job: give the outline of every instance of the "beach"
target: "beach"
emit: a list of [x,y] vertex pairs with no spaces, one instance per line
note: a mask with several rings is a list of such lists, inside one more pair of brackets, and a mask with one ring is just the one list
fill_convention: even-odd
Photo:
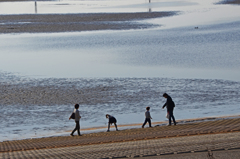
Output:
[[[29,138],[56,136],[68,136],[71,130],[74,126],[74,122],[68,119],[71,113],[74,109],[74,103],[80,103],[80,113],[82,117],[80,124],[84,134],[96,131],[99,132],[106,131],[107,121],[105,117],[107,113],[116,117],[119,125],[127,125],[123,127],[119,127],[120,130],[131,128],[138,128],[140,123],[144,121],[144,114],[146,106],[150,106],[153,122],[162,122],[161,125],[166,125],[166,110],[160,109],[166,100],[161,95],[165,92],[170,92],[176,104],[175,113],[176,120],[182,120],[207,117],[214,118],[221,116],[238,115],[239,95],[240,82],[220,80],[198,79],[200,80],[157,78],[78,78],[72,79],[64,78],[45,78],[41,79],[21,77],[10,74],[1,74],[1,82],[0,87],[1,93],[0,106],[4,116],[2,119],[0,132],[2,141]],[[39,124],[33,126],[32,120]],[[18,114],[12,118],[11,113]],[[169,83],[165,87],[161,83]],[[185,92],[179,91],[177,89],[185,90]],[[194,85],[194,89],[188,85]],[[95,129],[99,127],[103,127],[100,129]],[[229,95],[228,99],[224,98]],[[228,106],[231,102],[231,107]]]
[[[18,6],[26,5],[26,11],[22,12],[21,7],[5,10],[6,14],[0,15],[2,31],[0,38],[1,56],[0,62],[1,72],[1,90],[0,107],[6,117],[2,119],[1,130],[1,141],[40,137],[68,135],[75,123],[67,120],[73,109],[73,105],[79,102],[82,116],[81,128],[86,130],[107,125],[107,121],[104,116],[108,113],[115,116],[118,120],[119,125],[138,124],[144,119],[145,107],[150,105],[154,122],[165,122],[166,111],[161,108],[165,101],[162,97],[163,92],[169,92],[177,104],[175,111],[177,120],[197,118],[238,115],[240,78],[239,73],[239,31],[238,10],[238,5],[214,4],[217,2],[202,1],[197,3],[189,2],[137,2],[105,3],[105,1],[84,2],[80,1],[75,2],[69,1],[39,1],[37,14],[34,10],[34,1],[24,2],[16,2]],[[82,7],[81,11],[73,9],[74,15],[68,7]],[[2,3],[9,7],[14,7],[16,3]],[[56,9],[55,15],[45,8]],[[58,14],[58,7],[63,12],[71,12],[66,14]],[[12,112],[18,114],[17,118],[10,117]],[[33,118],[38,125],[32,126]],[[221,15],[223,9],[227,14]],[[211,9],[205,11],[206,6]],[[105,131],[103,128],[96,131]],[[123,9],[122,13],[116,12]],[[127,126],[121,129],[131,128]],[[114,13],[111,8],[116,9]]]
[[[239,137],[239,91],[240,87],[239,64],[239,30],[239,7],[240,1],[197,0],[191,1],[107,1],[103,0],[95,1],[72,1],[68,0],[58,1],[30,1],[16,0],[12,1],[0,0],[0,47],[1,51],[0,68],[0,107],[1,111],[0,138],[0,158],[136,158],[206,158],[210,158],[212,153],[214,158],[238,158],[240,146]],[[176,104],[174,114],[178,124],[174,126],[167,126],[166,111],[160,108],[166,102],[162,95],[165,91],[169,93]],[[74,103],[79,103],[82,118],[80,122],[82,137],[68,135],[75,126],[74,121],[68,119],[74,108]],[[150,106],[153,128],[141,128],[146,106]],[[107,124],[106,113],[116,117],[120,132],[111,127],[111,132],[106,132]]]

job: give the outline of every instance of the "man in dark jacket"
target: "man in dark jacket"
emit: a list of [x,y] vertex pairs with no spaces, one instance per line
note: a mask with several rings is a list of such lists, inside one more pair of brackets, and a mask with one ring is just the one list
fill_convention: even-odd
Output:
[[171,117],[173,120],[175,126],[176,124],[176,123],[175,119],[173,115],[173,111],[175,106],[174,102],[173,102],[171,97],[166,93],[165,94],[164,92],[163,97],[167,98],[167,100],[165,104],[164,104],[162,108],[164,109],[165,106],[167,106],[167,111],[169,115],[169,126],[171,126]]

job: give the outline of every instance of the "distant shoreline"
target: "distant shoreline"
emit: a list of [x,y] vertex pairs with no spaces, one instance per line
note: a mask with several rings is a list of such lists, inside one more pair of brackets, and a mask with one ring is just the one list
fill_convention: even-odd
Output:
[[122,30],[137,29],[141,29],[159,26],[160,25],[148,24],[135,21],[153,18],[158,18],[163,17],[172,16],[177,14],[177,12],[141,12],[139,13],[103,13],[69,14],[32,14],[10,15],[0,15],[0,23],[3,23],[0,26],[0,33],[30,33],[53,32],[72,32],[81,31],[102,30]]
[[0,2],[11,2],[24,1],[57,1],[55,0],[0,0]]
[[[218,2],[221,4],[240,4],[240,0],[224,0],[222,1]],[[11,2],[26,1],[55,1],[53,0],[0,0],[0,2]]]
[[238,4],[239,5],[240,4],[240,0],[222,0],[224,1],[220,1],[219,4]]

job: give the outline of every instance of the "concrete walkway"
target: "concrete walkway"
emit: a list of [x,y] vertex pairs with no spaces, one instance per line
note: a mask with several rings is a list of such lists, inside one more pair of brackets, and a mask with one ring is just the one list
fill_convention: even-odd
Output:
[[221,120],[184,124],[173,126],[165,126],[141,129],[132,129],[120,131],[88,134],[78,137],[58,137],[24,140],[1,142],[0,145],[0,159],[15,158],[125,158],[129,157],[146,158],[159,158],[157,157],[166,158],[185,156],[196,156],[197,158],[201,158],[201,154],[206,159],[209,151],[211,150],[209,158],[217,156],[217,155],[222,156],[229,154],[230,158],[234,158],[234,153],[237,157],[240,151],[240,119],[219,119]]

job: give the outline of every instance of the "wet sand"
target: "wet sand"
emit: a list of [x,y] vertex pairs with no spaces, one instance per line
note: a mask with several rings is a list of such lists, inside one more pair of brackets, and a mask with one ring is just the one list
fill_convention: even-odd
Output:
[[[140,79],[116,78],[91,79],[87,78],[72,79],[56,78],[43,79],[21,78],[22,77],[2,73],[0,79],[0,107],[5,116],[2,120],[1,129],[0,133],[2,138],[1,141],[5,140],[20,139],[32,137],[37,137],[57,135],[65,135],[69,133],[65,132],[71,130],[75,122],[67,120],[73,109],[73,105],[78,102],[81,106],[80,110],[82,117],[81,128],[87,128],[104,126],[96,130],[88,130],[82,133],[89,133],[87,131],[105,131],[107,123],[105,116],[106,112],[117,117],[118,125],[138,123],[132,126],[128,125],[119,128],[119,130],[130,127],[140,127],[144,119],[144,114],[146,105],[150,105],[152,110],[151,114],[153,118],[153,124],[166,125],[166,123],[154,123],[158,121],[165,121],[166,110],[162,110],[161,105],[165,103],[165,99],[161,99],[161,94],[157,91],[159,84],[167,82],[175,87],[173,88],[182,88],[189,95],[186,95],[181,92],[175,94],[174,99],[182,95],[180,100],[176,100],[177,106],[175,111],[177,120],[181,119],[202,117],[211,116],[222,116],[228,114],[236,114],[238,106],[232,105],[231,109],[228,107],[229,103],[238,103],[239,82],[217,80],[183,80],[173,80],[157,78]],[[198,86],[193,92],[192,87],[187,88],[189,81],[193,84],[197,82]],[[203,93],[203,99],[198,92],[207,91],[208,99]],[[201,103],[212,103],[213,107],[209,107]],[[33,118],[38,125],[31,126]],[[230,99],[225,99],[226,94],[217,92],[226,92]],[[11,115],[13,112],[18,115],[13,118]],[[192,106],[193,101],[199,101]],[[214,84],[215,87],[207,87]]]
[[81,31],[102,30],[120,30],[125,29],[123,30],[136,29],[141,29],[159,26],[159,25],[148,24],[139,22],[141,20],[153,18],[157,18],[176,15],[178,12],[147,12],[145,13],[102,13],[80,14],[45,14],[11,15],[0,15],[0,23],[3,23],[0,26],[0,33],[21,33],[26,32],[30,33],[49,32],[70,32]]
[[[229,116],[213,117],[198,118],[190,119],[178,120],[176,121],[180,124],[191,123],[207,121],[212,121],[224,119],[235,118],[240,118],[240,115],[232,115],[234,116]],[[128,124],[118,125],[118,129],[120,127],[131,129],[131,127],[141,127],[142,125],[142,123],[131,123],[133,124]],[[87,131],[92,130],[105,129],[103,130],[107,129],[106,126],[104,127],[100,127],[84,128],[80,130],[83,131]],[[160,126],[167,125],[168,123],[168,121],[164,121],[160,122],[152,122],[152,125],[156,126]],[[115,129],[115,126],[112,126],[109,128],[114,129]],[[147,128],[148,126],[149,125],[144,126]],[[70,132],[72,131],[67,131]]]

